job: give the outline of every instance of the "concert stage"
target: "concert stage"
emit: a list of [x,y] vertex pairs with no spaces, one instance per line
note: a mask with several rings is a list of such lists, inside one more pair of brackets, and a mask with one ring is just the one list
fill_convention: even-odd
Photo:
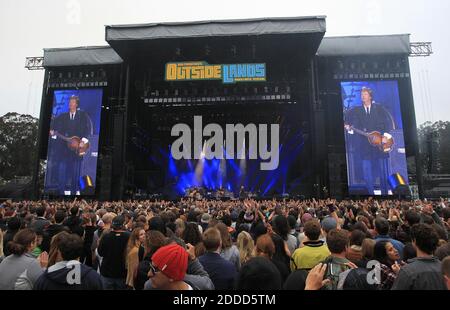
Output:
[[[189,188],[199,187],[211,192],[222,190],[238,195],[241,188],[250,193],[259,193],[260,197],[284,196],[323,197],[328,195],[339,198],[355,195],[376,195],[382,178],[373,177],[374,192],[368,192],[354,148],[343,129],[346,113],[357,106],[362,87],[369,85],[385,98],[396,96],[398,104],[386,105],[394,124],[393,134],[397,148],[389,156],[389,170],[401,174],[408,182],[417,182],[416,176],[420,174],[420,167],[416,165],[418,152],[415,116],[408,59],[410,51],[409,35],[344,37],[324,38],[326,30],[325,16],[258,19],[106,26],[106,41],[110,46],[54,49],[44,49],[45,77],[39,128],[39,160],[36,165],[47,162],[47,171],[44,182],[35,174],[36,195],[61,196],[60,167],[52,148],[55,139],[49,138],[49,132],[72,94],[81,97],[81,109],[91,113],[90,148],[82,161],[80,177],[92,181],[80,183],[80,193],[104,200],[161,195],[170,198],[182,197]],[[192,136],[200,132],[201,138],[198,142],[193,136],[191,157],[179,159],[173,157],[172,147],[178,138],[172,133],[178,123],[192,129]],[[224,131],[230,125],[255,126],[259,143],[253,144],[251,133],[246,133],[242,139],[228,140]],[[272,146],[278,149],[277,166],[265,170],[260,168],[270,160],[261,149],[262,125],[267,125],[268,152]],[[225,129],[214,148],[205,132],[209,124]],[[276,133],[271,124],[279,125],[278,144],[269,139]],[[101,90],[101,99],[94,100],[93,90]],[[89,107],[96,104],[100,107],[98,113]],[[215,153],[215,157],[209,158],[205,149]],[[201,124],[196,123],[201,116]]]

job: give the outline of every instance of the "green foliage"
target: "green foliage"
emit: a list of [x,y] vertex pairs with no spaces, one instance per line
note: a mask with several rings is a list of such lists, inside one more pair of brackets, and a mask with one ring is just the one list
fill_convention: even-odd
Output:
[[7,181],[19,176],[32,176],[37,146],[38,119],[28,115],[23,115],[16,113],[8,113],[0,118],[0,179]]

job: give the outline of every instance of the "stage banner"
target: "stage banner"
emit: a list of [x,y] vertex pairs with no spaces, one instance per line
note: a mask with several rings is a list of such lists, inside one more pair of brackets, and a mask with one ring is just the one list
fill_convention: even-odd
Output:
[[95,195],[95,188],[101,115],[103,89],[78,89],[76,90],[54,90],[53,107],[50,125],[44,192],[55,196]]
[[165,69],[165,81],[190,81],[213,80],[222,80],[222,84],[232,84],[238,82],[262,82],[266,81],[266,65],[263,63],[229,64],[219,64],[213,65],[203,61],[197,62],[187,62],[167,63]]
[[341,82],[341,89],[343,109],[348,181],[349,195],[393,195],[402,188],[407,187],[408,180],[406,156],[402,121],[397,81],[353,81],[348,82]]

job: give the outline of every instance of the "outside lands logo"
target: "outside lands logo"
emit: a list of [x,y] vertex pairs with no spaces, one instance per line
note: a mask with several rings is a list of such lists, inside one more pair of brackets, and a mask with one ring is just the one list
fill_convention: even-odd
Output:
[[203,61],[191,62],[167,63],[166,65],[165,72],[165,81],[172,81],[203,80],[221,80],[225,84],[229,84],[237,82],[262,82],[266,81],[266,67],[264,63],[236,64],[225,64],[211,65]]
[[[208,124],[202,131],[202,116],[194,116],[194,127],[193,131],[187,124],[177,124],[172,128],[171,135],[178,137],[171,147],[171,152],[174,160],[187,159],[224,159],[222,158],[233,159],[237,155],[237,159],[245,159],[246,155],[244,150],[245,140],[244,135],[249,134],[249,159],[257,159],[259,150],[259,158],[267,161],[260,163],[261,170],[274,170],[278,168],[279,162],[279,124],[270,124],[271,141],[269,149],[268,137],[269,133],[268,124],[259,124],[259,128],[254,124],[234,124],[226,124],[225,132],[219,124]],[[221,80],[225,84],[230,84],[238,82],[266,82],[266,67],[264,63],[242,64],[219,64],[211,65],[204,61],[194,62],[167,63],[165,69],[165,81]],[[194,152],[191,151],[192,132],[194,132]],[[234,147],[234,138],[236,134],[238,149],[236,154]],[[225,142],[227,146],[225,156],[222,152]],[[202,148],[204,137],[210,137]]]

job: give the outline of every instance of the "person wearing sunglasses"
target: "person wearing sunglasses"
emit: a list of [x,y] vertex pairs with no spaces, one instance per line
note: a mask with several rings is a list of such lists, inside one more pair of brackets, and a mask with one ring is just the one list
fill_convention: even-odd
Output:
[[185,282],[183,280],[186,274],[188,263],[188,257],[189,255],[185,249],[179,245],[173,243],[160,248],[153,254],[148,275],[151,281],[151,285],[152,289],[169,290],[193,290],[192,286]]

